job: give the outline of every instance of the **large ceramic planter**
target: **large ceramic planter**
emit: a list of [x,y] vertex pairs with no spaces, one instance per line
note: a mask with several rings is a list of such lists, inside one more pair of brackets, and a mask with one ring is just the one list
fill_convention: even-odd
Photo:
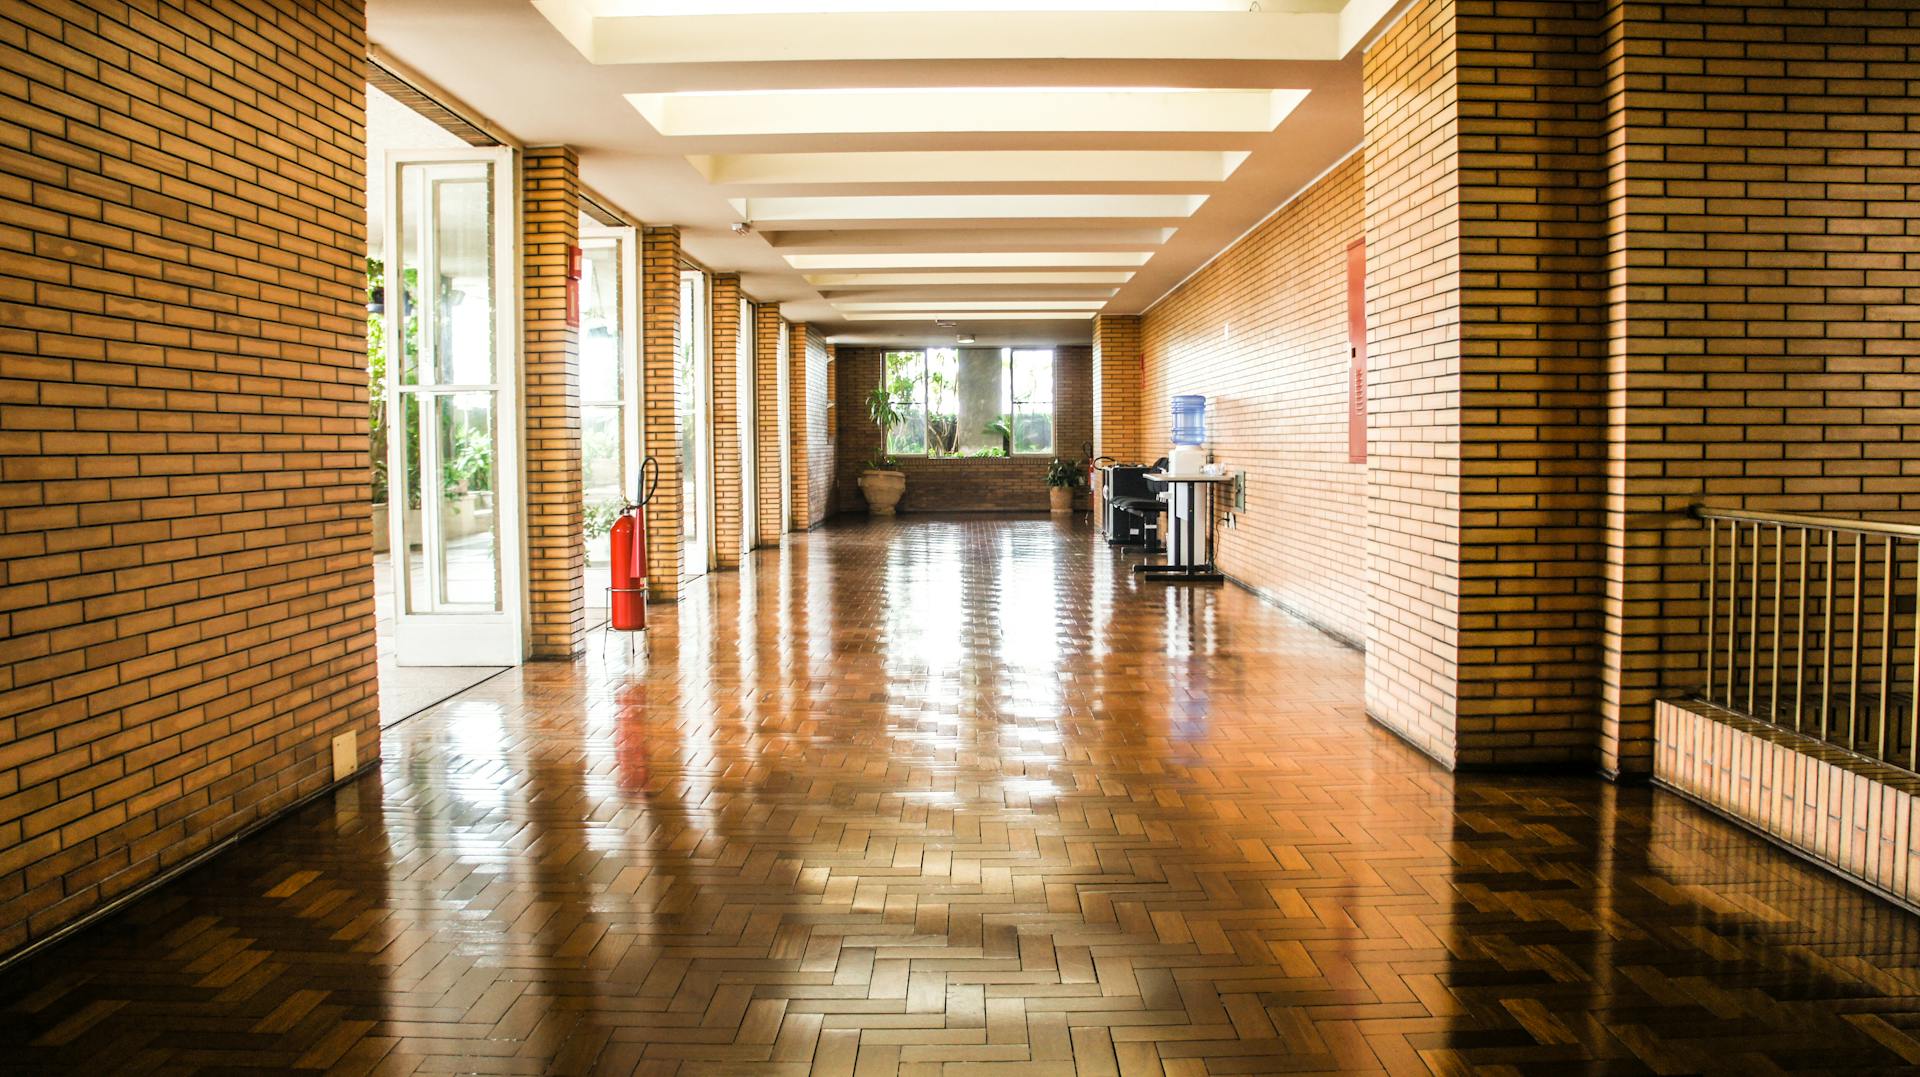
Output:
[[1049,486],[1050,509],[1052,513],[1061,514],[1072,512],[1073,488],[1065,486]]
[[862,472],[857,482],[868,503],[870,514],[878,516],[894,516],[897,505],[904,493],[906,482],[905,474],[899,471],[870,469]]

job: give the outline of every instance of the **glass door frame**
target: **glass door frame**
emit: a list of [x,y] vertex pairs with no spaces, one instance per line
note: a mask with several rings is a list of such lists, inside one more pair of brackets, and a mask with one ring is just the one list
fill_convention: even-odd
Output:
[[[521,392],[520,367],[519,162],[511,147],[389,151],[382,164],[386,180],[385,231],[392,315],[385,319],[387,366],[388,475],[402,476],[397,496],[389,496],[390,568],[394,575],[395,662],[402,666],[517,665],[525,659],[526,633]],[[493,342],[493,381],[481,385],[403,384],[404,365],[405,239],[401,232],[402,171],[405,166],[438,163],[486,163],[492,168]],[[408,447],[403,402],[408,396],[442,396],[458,392],[490,392],[494,399],[493,499],[498,532],[499,609],[488,612],[412,612],[405,481]],[[429,495],[436,471],[423,459],[421,501],[423,555],[431,555],[439,523]],[[434,417],[423,406],[419,427],[424,432]]]
[[[697,578],[715,570],[717,530],[714,526],[712,396],[713,360],[712,350],[712,281],[706,270],[684,263],[681,267],[682,299],[686,298],[684,285],[689,278],[694,282],[691,308],[683,310],[693,352],[693,395],[688,404],[694,423],[694,507],[699,558],[689,558],[683,531],[681,580]],[[682,469],[690,463],[682,460]]]
[[[581,226],[580,239],[583,248],[595,243],[615,242],[619,251],[621,281],[619,298],[622,320],[621,352],[618,359],[622,377],[623,431],[622,494],[631,501],[638,495],[637,480],[643,455],[642,430],[644,385],[640,365],[641,343],[639,259],[640,230],[632,226]],[[588,606],[594,605],[595,596],[588,595]]]

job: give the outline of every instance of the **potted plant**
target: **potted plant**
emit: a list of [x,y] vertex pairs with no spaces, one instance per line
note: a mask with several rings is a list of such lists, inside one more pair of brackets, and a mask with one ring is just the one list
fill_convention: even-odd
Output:
[[1046,483],[1049,488],[1050,508],[1053,513],[1071,513],[1074,489],[1081,482],[1082,468],[1056,458],[1049,463],[1046,473]]
[[858,478],[857,483],[868,503],[870,514],[878,516],[893,515],[905,489],[906,478],[887,451],[891,428],[904,419],[899,398],[889,385],[883,384],[871,390],[866,400],[869,416],[880,431],[880,444],[868,466]]

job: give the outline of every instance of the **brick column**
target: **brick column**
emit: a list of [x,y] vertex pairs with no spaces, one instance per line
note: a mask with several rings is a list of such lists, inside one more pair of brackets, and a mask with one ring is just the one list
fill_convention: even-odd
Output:
[[1139,409],[1141,389],[1141,318],[1136,315],[1101,315],[1095,319],[1092,355],[1093,433],[1095,456],[1106,455],[1122,461],[1132,460],[1139,452]]
[[682,469],[676,412],[676,364],[680,341],[680,233],[678,227],[645,228],[642,247],[642,336],[643,453],[656,459],[660,480],[647,509],[649,601],[677,601],[682,561]]
[[738,567],[741,557],[743,504],[739,415],[737,349],[740,338],[740,282],[737,274],[721,274],[713,276],[711,312],[712,340],[711,418],[712,422],[714,511],[713,532],[716,549],[716,563],[721,569]]
[[579,241],[580,192],[575,151],[566,147],[529,148],[522,156],[522,296],[524,409],[530,640],[530,654],[535,659],[569,659],[583,652],[585,635],[583,480],[579,396],[578,329],[566,323],[569,255]]
[[808,384],[807,324],[793,323],[787,326],[790,412],[789,441],[792,522],[794,530],[807,530],[811,521]]
[[760,544],[778,546],[781,540],[781,495],[780,462],[782,450],[779,437],[778,412],[778,361],[780,336],[785,327],[777,304],[766,303],[756,306],[754,381],[756,397],[756,426],[754,440],[756,452],[758,531]]

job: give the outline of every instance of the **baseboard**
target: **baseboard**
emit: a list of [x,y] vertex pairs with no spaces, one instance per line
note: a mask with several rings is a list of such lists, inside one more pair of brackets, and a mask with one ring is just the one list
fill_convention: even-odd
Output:
[[344,778],[332,782],[296,800],[269,816],[257,820],[40,939],[0,957],[0,975],[5,974],[78,934],[118,914],[134,903],[177,881],[243,841],[280,822],[298,811],[378,770],[381,762],[377,757]]

